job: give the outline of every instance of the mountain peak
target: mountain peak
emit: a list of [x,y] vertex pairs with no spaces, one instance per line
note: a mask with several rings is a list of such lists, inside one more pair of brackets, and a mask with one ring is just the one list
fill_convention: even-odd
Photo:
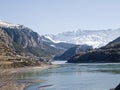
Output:
[[0,19],[0,26],[7,27],[17,27],[21,25],[18,24],[13,24],[5,21],[1,21]]

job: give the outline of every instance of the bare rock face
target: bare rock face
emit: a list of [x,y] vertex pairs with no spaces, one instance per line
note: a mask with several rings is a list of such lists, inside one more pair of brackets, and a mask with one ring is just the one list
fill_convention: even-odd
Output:
[[30,55],[32,54],[33,55],[40,57],[47,56],[55,54],[58,51],[55,48],[45,44],[43,42],[41,39],[40,35],[29,28],[22,25],[16,25],[5,22],[0,22],[0,40],[10,48],[10,47],[16,51],[18,53],[26,53]]
[[34,47],[38,47],[42,46],[43,43],[42,42],[41,38],[37,33],[32,31],[32,30],[26,27],[22,26],[18,28],[14,27],[10,28],[11,27],[4,27],[0,26],[1,30],[7,34],[12,40],[13,42],[18,43],[21,45],[22,45],[23,48],[25,48],[29,46]]
[[22,25],[15,25],[8,23],[4,22],[0,22],[0,69],[1,67],[6,68],[15,67],[32,66],[44,64],[50,64],[50,60],[46,57],[48,57],[56,52],[55,49],[44,44],[42,40],[41,39],[40,35],[28,28]]
[[0,42],[2,42],[6,44],[6,46],[11,47],[12,47],[12,42],[11,44],[12,41],[10,37],[9,37],[7,33],[6,33],[2,30],[0,28]]

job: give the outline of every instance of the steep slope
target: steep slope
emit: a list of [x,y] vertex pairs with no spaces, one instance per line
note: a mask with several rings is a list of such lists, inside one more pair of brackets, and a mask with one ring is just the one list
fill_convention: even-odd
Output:
[[7,46],[6,45],[4,42],[0,42],[0,69],[16,68],[20,67],[29,66],[42,66],[40,65],[44,63],[45,64],[50,64],[49,61],[43,61],[45,60],[34,56],[29,55],[25,55],[25,52],[24,55],[19,54],[14,50],[10,48]]
[[12,47],[12,42],[11,44],[12,41],[10,37],[9,37],[7,33],[5,33],[1,28],[0,30],[0,42],[2,42],[6,44],[6,46]]
[[92,49],[92,46],[84,45],[77,45],[73,47],[64,52],[62,55],[54,57],[55,60],[68,60],[75,55],[79,53],[83,53],[90,49]]
[[62,52],[63,52],[76,45],[74,44],[61,42],[57,42],[51,41],[52,40],[47,37],[43,36],[41,37],[43,42],[44,43],[49,46],[51,46],[61,51]]
[[120,43],[120,37],[118,37],[118,38],[107,44],[110,45],[115,44],[116,42],[116,44],[119,43]]
[[9,41],[8,45],[12,47],[18,52],[20,53],[23,52],[30,54],[32,54],[36,56],[45,56],[55,54],[56,52],[54,48],[49,46],[45,44],[43,44],[43,40],[42,42],[40,35],[28,28],[22,25],[16,25],[12,24],[14,25],[5,22],[1,22],[0,24],[0,28],[1,32],[5,32],[6,34],[7,35],[8,35],[11,40],[7,40]]
[[86,44],[92,46],[94,47],[92,48],[97,48],[105,45],[119,36],[120,32],[120,29],[117,29],[113,30],[109,29],[107,30],[79,30],[75,31],[67,32],[60,33],[56,35],[45,35],[45,37],[56,43],[61,42],[76,44],[81,45]]
[[0,69],[12,68],[23,67],[25,66],[29,66],[33,65],[31,66],[41,65],[40,60],[38,63],[38,60],[34,60],[37,58],[32,57],[32,59],[30,55],[29,57],[27,56],[19,55],[19,54],[15,52],[15,50],[8,46],[3,40],[3,39],[8,40],[6,38],[8,37],[3,38],[2,36],[2,39],[0,35]]
[[89,51],[85,53],[82,53],[81,55],[81,53],[74,56],[70,59],[67,61],[70,63],[91,63],[95,62],[104,63],[116,62],[120,62],[120,43],[119,38],[115,39],[114,41],[107,45],[99,49],[94,49]]
[[43,42],[38,34],[30,29],[22,25],[16,25],[5,22],[0,22],[0,68],[12,68],[28,66],[37,66],[43,64],[50,64],[50,59],[49,57],[57,53],[56,49],[45,44]]

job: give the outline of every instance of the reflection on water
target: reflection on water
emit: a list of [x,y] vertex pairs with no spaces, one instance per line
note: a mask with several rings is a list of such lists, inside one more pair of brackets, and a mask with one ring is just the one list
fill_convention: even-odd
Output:
[[120,83],[120,64],[94,64],[96,63],[92,64],[93,63],[89,64],[62,64],[58,67],[41,71],[34,71],[22,73],[16,74],[16,79],[32,79],[45,80],[45,82],[40,83],[36,83],[31,86],[28,87],[24,90],[40,90],[39,87],[41,87],[45,90],[110,90],[108,89],[113,88]]
[[52,64],[66,64],[67,61],[53,61]]

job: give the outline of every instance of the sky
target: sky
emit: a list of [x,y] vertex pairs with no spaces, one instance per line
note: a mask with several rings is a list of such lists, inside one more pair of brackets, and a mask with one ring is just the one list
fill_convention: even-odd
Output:
[[1,20],[17,24],[21,24],[26,26],[32,29],[36,32],[37,32],[41,35],[46,34],[56,34],[61,32],[77,30],[77,29],[88,30],[110,29],[113,29],[120,28],[120,0],[0,0],[0,20]]

